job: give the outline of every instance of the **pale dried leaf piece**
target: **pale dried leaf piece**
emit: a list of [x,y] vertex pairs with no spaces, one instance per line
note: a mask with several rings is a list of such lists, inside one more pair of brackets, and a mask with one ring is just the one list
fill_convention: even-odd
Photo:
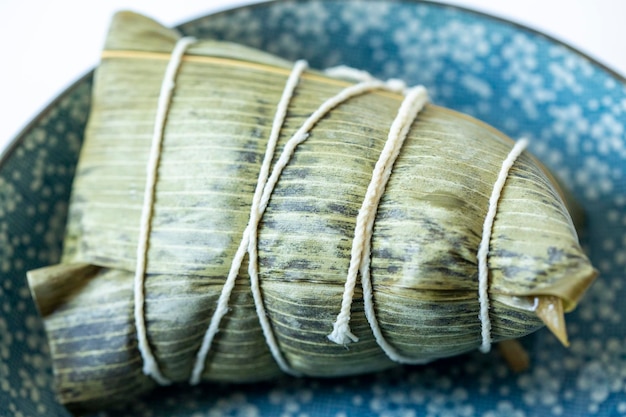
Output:
[[37,306],[41,315],[45,317],[53,312],[56,307],[65,303],[72,298],[74,293],[82,291],[84,287],[92,277],[96,275],[101,268],[92,264],[82,263],[76,264],[61,264],[51,267],[27,272],[27,275],[33,296],[36,297]]
[[499,352],[508,364],[509,368],[515,372],[521,372],[527,370],[530,365],[530,359],[528,353],[517,339],[503,340],[497,345]]
[[563,302],[561,298],[554,296],[536,296],[537,306],[535,312],[540,319],[544,322],[547,327],[557,338],[564,346],[568,347],[569,343],[564,314]]

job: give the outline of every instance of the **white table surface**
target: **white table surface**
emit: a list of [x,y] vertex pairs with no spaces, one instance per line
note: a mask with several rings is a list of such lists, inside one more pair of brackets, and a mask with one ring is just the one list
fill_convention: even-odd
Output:
[[[148,15],[168,25],[174,25],[205,14],[241,5],[260,2],[259,0],[194,0],[172,1],[146,0],[109,0],[105,1],[65,0],[48,1],[38,0],[0,0],[0,152],[20,131],[37,114],[55,97],[96,64],[111,15],[119,9],[131,9]],[[620,0],[451,0],[442,0],[439,2],[454,4],[504,18],[538,30],[559,39],[589,55],[622,75],[626,75],[626,1]]]

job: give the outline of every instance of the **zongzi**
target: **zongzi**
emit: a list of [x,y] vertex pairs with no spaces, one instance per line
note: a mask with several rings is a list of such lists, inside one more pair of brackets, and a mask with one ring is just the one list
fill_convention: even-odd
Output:
[[525,149],[526,141],[514,142],[496,130],[472,118],[428,103],[424,87],[407,87],[399,80],[381,81],[357,71],[317,72],[300,60],[294,64],[262,52],[230,43],[187,38],[140,15],[123,11],[114,18],[95,77],[92,107],[73,186],[63,258],[60,264],[30,272],[28,278],[47,330],[60,400],[74,410],[97,407],[133,397],[160,384],[208,381],[246,382],[267,379],[281,373],[327,377],[376,371],[401,363],[421,363],[478,349],[488,351],[493,342],[518,338],[540,328],[544,321],[565,342],[563,313],[572,310],[596,275],[582,249],[559,187]]

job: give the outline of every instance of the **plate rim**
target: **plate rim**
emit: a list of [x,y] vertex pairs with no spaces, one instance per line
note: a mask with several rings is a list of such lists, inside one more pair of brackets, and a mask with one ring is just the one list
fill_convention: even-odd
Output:
[[[444,3],[434,0],[376,0],[384,2],[416,5],[421,4],[427,4],[446,9],[460,11],[498,22],[543,38],[548,41],[566,48],[571,52],[585,59],[592,65],[603,71],[626,87],[626,76],[579,49],[554,36],[544,33],[539,30],[521,23],[499,16],[460,5]],[[29,120],[26,124],[7,144],[0,154],[0,171],[23,142],[28,134],[43,117],[57,107],[62,100],[72,93],[86,80],[93,76],[96,65],[74,81],[56,96],[51,99],[39,112]],[[262,1],[256,3],[240,5],[215,12],[201,15],[178,24],[173,27],[178,29],[208,18],[236,12],[241,10],[265,7],[270,7],[274,4],[279,3],[299,2],[303,3],[317,0],[272,0]],[[354,3],[363,2],[363,0],[341,0],[345,2],[349,1]],[[330,0],[320,0],[325,2]]]

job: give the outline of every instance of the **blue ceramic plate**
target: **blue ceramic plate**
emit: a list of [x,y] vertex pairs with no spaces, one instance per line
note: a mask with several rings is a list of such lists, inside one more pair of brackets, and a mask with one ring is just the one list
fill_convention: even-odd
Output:
[[[473,115],[516,137],[529,137],[533,150],[576,195],[588,213],[588,228],[582,239],[601,276],[577,310],[568,316],[572,347],[566,350],[545,330],[523,339],[533,361],[532,369],[519,375],[509,371],[497,354],[474,353],[423,367],[408,367],[363,377],[332,380],[286,378],[257,385],[183,387],[166,389],[116,412],[98,416],[334,416],[450,416],[519,417],[542,416],[626,416],[626,284],[626,82],[622,78],[555,40],[511,23],[465,10],[420,1],[280,1],[242,8],[196,20],[182,26],[182,32],[199,37],[225,39],[257,47],[293,60],[304,57],[316,68],[345,64],[365,69],[382,78],[394,77],[427,85],[435,102]],[[57,262],[60,254],[71,183],[89,106],[91,75],[80,80],[34,120],[2,158],[0,168],[0,416],[68,416],[67,411],[55,400],[44,332],[25,282],[25,271]]]

